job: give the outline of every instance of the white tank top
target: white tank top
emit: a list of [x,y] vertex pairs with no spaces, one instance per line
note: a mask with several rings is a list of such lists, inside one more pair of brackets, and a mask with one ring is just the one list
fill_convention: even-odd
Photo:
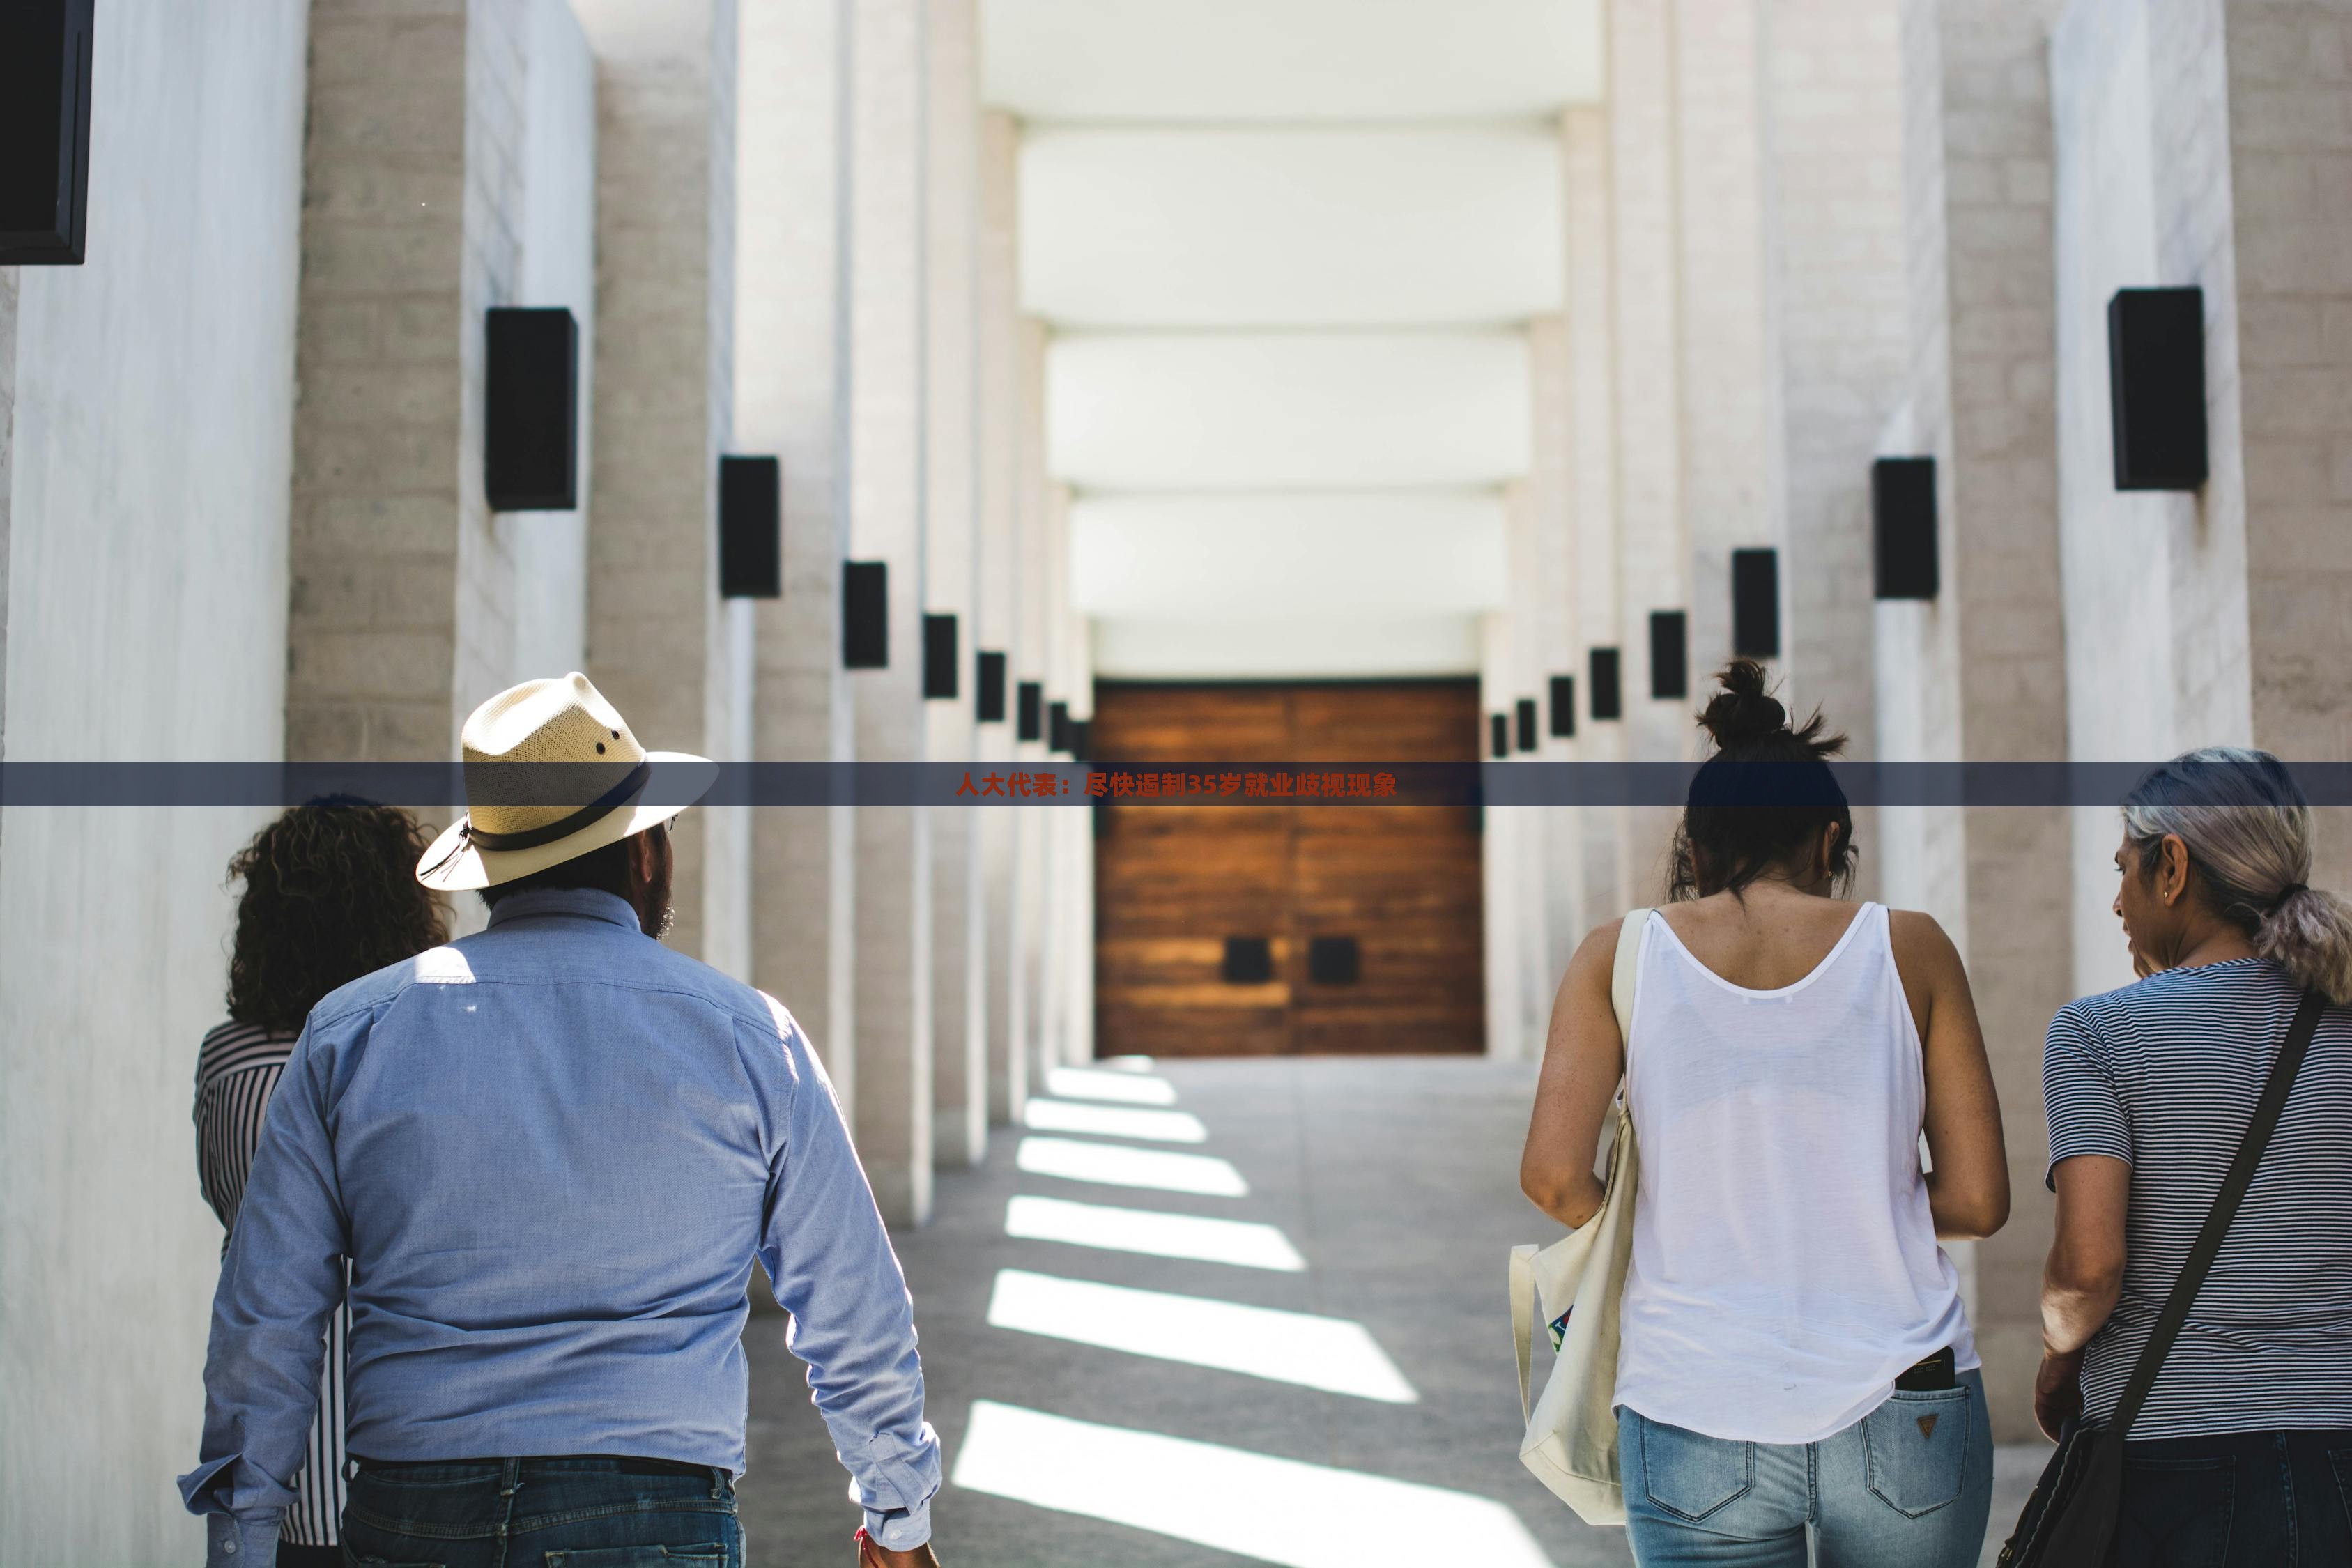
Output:
[[1904,1369],[1949,1344],[1961,1370],[1979,1366],[1954,1268],[1936,1240],[1918,1152],[1925,1095],[1920,1041],[1892,954],[1885,908],[1866,902],[1822,963],[1794,984],[1764,992],[1736,986],[1705,967],[1654,913],[1642,938],[1625,1087],[1641,1160],[1631,1268],[1623,1297],[1617,1401],[1645,1417],[1724,1439],[1784,1444],[1821,1441],[1882,1404]]

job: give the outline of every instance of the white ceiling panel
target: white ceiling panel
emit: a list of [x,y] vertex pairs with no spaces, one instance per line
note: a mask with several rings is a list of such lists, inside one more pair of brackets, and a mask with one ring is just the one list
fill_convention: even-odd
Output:
[[1275,332],[1058,335],[1049,347],[1047,440],[1052,474],[1084,489],[1138,490],[1459,488],[1495,484],[1525,474],[1528,451],[1528,363],[1525,335],[1507,331]]
[[1601,96],[1601,54],[1598,0],[982,0],[982,81],[986,100],[1036,121],[1381,121],[1534,116]]
[[1171,327],[1456,324],[1513,321],[1559,308],[1563,278],[1558,136],[1507,126],[1360,130],[1047,130],[1024,139],[1020,167],[1020,250],[1024,309],[1055,324],[1097,327]]
[[1093,622],[1094,673],[1100,679],[1297,679],[1474,675],[1479,668],[1479,620],[1474,616],[1416,616],[1339,619],[1296,616],[1242,623],[1194,623],[1104,618]]
[[1282,617],[1351,618],[1477,612],[1502,606],[1505,595],[1504,518],[1500,496],[1489,491],[1328,494],[1117,496],[1080,499],[1070,509],[1073,607],[1087,615],[1160,621],[1240,621]]

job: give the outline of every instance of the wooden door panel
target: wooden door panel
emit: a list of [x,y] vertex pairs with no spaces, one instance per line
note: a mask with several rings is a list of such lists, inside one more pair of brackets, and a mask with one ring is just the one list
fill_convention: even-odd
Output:
[[[1097,847],[1097,1029],[1105,1053],[1217,1055],[1478,1051],[1484,1045],[1482,861],[1474,815],[1460,808],[1268,803],[1245,806],[1164,805],[1116,800],[1098,808]],[[1108,763],[1475,761],[1480,715],[1472,682],[1398,682],[1306,685],[1097,686],[1093,734],[1095,757]],[[1318,935],[1353,938],[1360,965],[1353,982],[1317,982],[1309,978],[1308,942]],[[1223,974],[1227,937],[1265,938],[1273,973],[1265,983],[1230,984]]]

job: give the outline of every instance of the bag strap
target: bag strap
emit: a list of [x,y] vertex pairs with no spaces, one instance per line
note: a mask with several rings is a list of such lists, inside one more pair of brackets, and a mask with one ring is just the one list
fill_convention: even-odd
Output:
[[2169,1292],[2152,1333],[2124,1389],[2109,1428],[2121,1438],[2127,1433],[2155,1382],[2161,1364],[2179,1334],[2216,1257],[2276,1127],[2293,1083],[2315,1033],[2326,1000],[2320,992],[2305,991],[2240,1145],[2183,1268]]
[[1622,921],[1614,957],[1611,988],[1612,1002],[1630,1064],[1630,1027],[1633,1017],[1642,940],[1653,910],[1643,907],[1628,911]]
[[1532,1262],[1538,1248],[1533,1244],[1513,1246],[1509,1262],[1513,1328],[1523,1423],[1531,1420],[1530,1379],[1535,1329],[1533,1305],[1535,1288]]

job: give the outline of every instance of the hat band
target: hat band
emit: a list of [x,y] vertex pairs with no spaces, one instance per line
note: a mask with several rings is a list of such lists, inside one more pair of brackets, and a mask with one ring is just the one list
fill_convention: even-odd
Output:
[[467,820],[466,837],[477,847],[495,851],[520,850],[545,845],[576,833],[607,816],[644,788],[650,776],[651,763],[640,762],[617,785],[583,808],[541,827],[512,832],[490,832]]

